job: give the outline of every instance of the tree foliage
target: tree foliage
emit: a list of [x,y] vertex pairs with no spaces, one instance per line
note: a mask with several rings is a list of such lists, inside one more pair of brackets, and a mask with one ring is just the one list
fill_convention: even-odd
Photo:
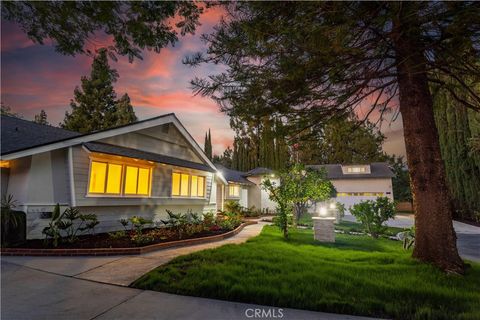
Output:
[[136,121],[137,119],[130,103],[130,99],[127,94],[123,95],[120,100],[116,100],[116,94],[112,85],[118,80],[118,75],[117,71],[109,66],[107,56],[106,50],[101,50],[97,56],[93,60],[91,73],[89,77],[85,76],[81,78],[81,89],[77,87],[74,91],[74,98],[70,104],[72,112],[66,112],[64,121],[62,127],[69,130],[85,133],[110,128],[116,126],[130,123]]
[[43,44],[48,40],[52,40],[57,51],[65,55],[86,54],[93,55],[96,49],[102,47],[108,49],[109,56],[116,60],[116,55],[128,56],[130,61],[136,58],[142,59],[142,50],[146,49],[158,52],[165,46],[174,45],[178,39],[178,35],[192,34],[199,24],[198,19],[203,10],[196,2],[178,1],[70,1],[13,1],[2,3],[2,17],[7,20],[13,21],[20,25],[29,38],[36,43]]
[[378,238],[379,236],[386,228],[383,224],[389,219],[395,218],[395,205],[389,198],[385,197],[378,197],[375,201],[369,200],[363,201],[352,206],[350,209],[351,214],[360,222],[368,233],[374,238]]
[[[454,202],[456,217],[466,219],[474,219],[476,211],[480,212],[480,152],[471,149],[471,142],[480,138],[480,113],[463,108],[458,102],[451,98],[445,90],[437,91],[434,88],[434,102],[435,120],[439,133],[440,144],[442,155],[445,165],[448,186],[451,192]],[[480,92],[480,85],[476,84],[471,86]]]
[[401,155],[397,157],[393,156],[390,160],[390,166],[394,174],[392,180],[393,196],[396,201],[403,201],[410,202],[413,200],[412,197],[410,185],[410,179],[407,166],[405,160]]
[[[471,62],[480,58],[480,6],[474,2],[355,2],[234,2],[225,5],[229,15],[217,27],[213,33],[203,37],[208,46],[207,53],[199,53],[184,60],[190,64],[213,63],[226,65],[225,71],[205,79],[194,78],[192,85],[196,93],[211,96],[219,103],[221,110],[234,117],[257,118],[268,116],[280,117],[294,134],[313,128],[312,132],[333,117],[342,117],[361,107],[366,110],[365,119],[375,111],[382,119],[398,101],[403,123],[416,217],[416,244],[413,255],[420,260],[434,264],[447,271],[463,273],[464,265],[458,254],[452,222],[451,200],[445,181],[445,170],[441,158],[438,134],[434,121],[432,96],[428,84],[435,83],[447,91],[452,98],[474,110],[480,110],[480,95],[469,87],[464,78],[477,83],[480,79],[480,64]],[[462,91],[466,96],[459,96],[456,90]]]
[[45,111],[46,110],[41,109],[40,113],[35,115],[34,118],[34,122],[40,124],[45,125],[49,125],[49,122],[47,120],[47,115]]
[[316,170],[311,168],[307,168],[301,164],[295,164],[283,171],[280,171],[277,183],[268,179],[263,182],[263,186],[269,193],[273,201],[277,202],[280,209],[285,210],[291,206],[294,211],[294,217],[293,222],[296,223],[305,212],[307,208],[316,202],[324,201],[335,196],[336,191],[331,182],[326,179],[326,172],[323,170]]
[[204,151],[207,157],[211,160],[213,159],[213,154],[211,138],[211,132],[209,128],[208,133],[209,134],[205,133]]

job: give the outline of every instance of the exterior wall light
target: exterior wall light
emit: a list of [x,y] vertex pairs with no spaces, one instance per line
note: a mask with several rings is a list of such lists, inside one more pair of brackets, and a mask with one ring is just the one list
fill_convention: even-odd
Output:
[[325,207],[321,207],[320,210],[320,215],[322,216],[326,216],[327,214],[327,208]]

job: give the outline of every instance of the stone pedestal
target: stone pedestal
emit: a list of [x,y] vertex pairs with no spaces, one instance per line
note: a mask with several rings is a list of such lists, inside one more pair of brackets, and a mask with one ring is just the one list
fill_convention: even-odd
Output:
[[325,242],[335,242],[335,236],[334,227],[335,217],[313,217],[313,223],[314,239],[318,241]]

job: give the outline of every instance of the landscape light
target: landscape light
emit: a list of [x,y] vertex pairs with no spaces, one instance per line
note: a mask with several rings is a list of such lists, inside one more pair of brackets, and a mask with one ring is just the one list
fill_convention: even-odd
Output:
[[320,215],[325,216],[327,215],[327,208],[325,207],[321,207],[320,210]]
[[330,209],[335,209],[336,207],[336,203],[331,203],[330,205]]

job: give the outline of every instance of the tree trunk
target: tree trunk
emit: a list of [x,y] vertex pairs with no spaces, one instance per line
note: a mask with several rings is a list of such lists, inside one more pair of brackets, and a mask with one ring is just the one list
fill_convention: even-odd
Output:
[[396,54],[398,78],[400,109],[403,120],[404,133],[411,183],[415,216],[415,230],[416,236],[413,257],[425,262],[433,264],[448,272],[459,273],[464,273],[464,265],[458,253],[456,245],[456,235],[453,228],[452,219],[452,213],[453,209],[450,195],[446,184],[444,164],[441,157],[438,134],[434,120],[433,103],[427,80],[426,67],[426,62],[420,41],[420,29],[416,24],[415,3],[402,3],[392,33]]

